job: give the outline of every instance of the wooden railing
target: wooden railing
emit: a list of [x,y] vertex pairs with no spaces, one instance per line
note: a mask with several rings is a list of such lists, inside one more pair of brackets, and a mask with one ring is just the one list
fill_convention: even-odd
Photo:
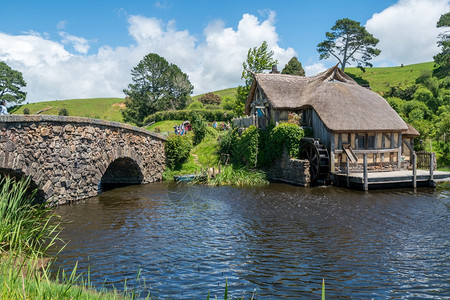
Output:
[[417,168],[420,169],[430,169],[430,165],[432,164],[433,168],[433,170],[436,170],[436,158],[434,154],[434,153],[423,151],[418,151],[417,153],[416,151],[417,159]]
[[[434,152],[417,152],[413,151],[411,155],[412,175],[412,187],[415,188],[417,187],[417,168],[423,168],[429,170],[430,182],[433,182],[434,178],[434,172],[436,169],[436,157]],[[368,162],[367,157],[368,153],[363,151],[363,188],[366,192],[368,189]],[[350,186],[349,175],[350,168],[349,163],[350,159],[348,156],[347,161],[346,175],[347,177],[347,186]],[[419,162],[421,165],[419,167]]]

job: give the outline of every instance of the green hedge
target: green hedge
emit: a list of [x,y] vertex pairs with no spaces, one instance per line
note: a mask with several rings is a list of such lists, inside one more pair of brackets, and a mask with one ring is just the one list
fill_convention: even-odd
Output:
[[196,109],[192,110],[177,110],[161,111],[154,114],[150,115],[144,119],[144,124],[148,124],[152,122],[156,122],[168,120],[189,120],[193,119],[195,115],[202,115],[203,119],[208,122],[221,121],[231,121],[231,119],[235,117],[235,113],[233,111],[225,110],[218,109],[218,110]]
[[299,157],[300,147],[300,140],[304,135],[304,131],[298,126],[293,124],[285,123],[276,127],[270,126],[265,130],[259,130],[253,125],[243,131],[240,137],[237,130],[229,131],[226,135],[221,138],[219,145],[220,152],[230,154],[232,159],[236,163],[241,163],[254,167],[261,167],[270,165],[274,160],[282,155],[284,147],[286,148],[290,156],[294,158]]
[[260,134],[259,136],[259,130],[253,125],[243,131],[240,137],[237,137],[232,150],[234,155],[233,160],[239,163],[243,163],[252,167],[256,167],[257,164],[258,148]]

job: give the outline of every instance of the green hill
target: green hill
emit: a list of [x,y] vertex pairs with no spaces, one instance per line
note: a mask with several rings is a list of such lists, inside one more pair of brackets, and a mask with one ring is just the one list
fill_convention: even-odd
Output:
[[[236,94],[237,87],[233,88],[231,88],[215,91],[211,92],[221,97],[222,99],[227,98],[234,98]],[[194,100],[198,100],[203,94],[198,94],[200,95],[193,96],[192,99]]]
[[88,117],[91,118],[108,120],[110,121],[123,122],[123,118],[121,113],[121,109],[125,108],[124,99],[118,98],[91,98],[89,99],[79,99],[61,100],[31,103],[20,106],[9,112],[13,114],[23,114],[24,109],[27,108],[31,114],[37,114],[58,115],[60,109],[65,108],[70,116]]
[[358,68],[346,68],[345,71],[348,74],[360,84],[369,84],[372,90],[378,93],[389,91],[390,86],[395,86],[399,85],[403,86],[407,86],[415,83],[415,79],[421,75],[425,71],[432,71],[434,63],[432,62],[423,63],[396,67],[382,67],[366,68],[364,73]]

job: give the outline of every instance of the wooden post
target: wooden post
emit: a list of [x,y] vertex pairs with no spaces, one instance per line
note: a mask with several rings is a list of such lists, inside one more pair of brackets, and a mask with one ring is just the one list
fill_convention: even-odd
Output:
[[402,148],[402,133],[398,133],[398,147],[399,149],[397,157],[398,161],[398,169],[401,169],[401,164]]
[[335,137],[333,133],[331,133],[330,140],[330,161],[331,165],[330,168],[333,174],[335,171],[335,140],[334,142]]
[[367,157],[367,153],[364,153],[363,156],[363,168],[364,180],[363,185],[364,191],[368,191],[368,174]]
[[347,188],[351,187],[350,186],[349,173],[349,167],[350,165],[348,155],[346,158],[346,169],[347,167],[346,172]]
[[413,188],[416,188],[417,186],[417,156],[415,150],[412,155],[413,173]]
[[433,152],[431,153],[430,154],[430,186],[434,186],[434,159],[435,153]]
[[219,175],[221,172],[221,165],[219,162],[218,169]]

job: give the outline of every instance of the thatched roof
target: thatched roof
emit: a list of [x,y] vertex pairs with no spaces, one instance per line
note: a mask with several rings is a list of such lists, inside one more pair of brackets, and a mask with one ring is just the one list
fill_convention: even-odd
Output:
[[405,132],[403,132],[403,136],[407,136],[414,137],[420,136],[420,133],[411,125],[407,123],[408,130]]
[[406,124],[384,98],[372,91],[359,85],[351,78],[339,69],[337,65],[324,72],[312,77],[307,77],[277,74],[256,74],[246,104],[245,110],[246,114],[250,114],[250,105],[253,100],[257,85],[263,91],[272,107],[277,110],[300,110],[312,107],[329,130],[337,132],[406,131],[408,128]]

